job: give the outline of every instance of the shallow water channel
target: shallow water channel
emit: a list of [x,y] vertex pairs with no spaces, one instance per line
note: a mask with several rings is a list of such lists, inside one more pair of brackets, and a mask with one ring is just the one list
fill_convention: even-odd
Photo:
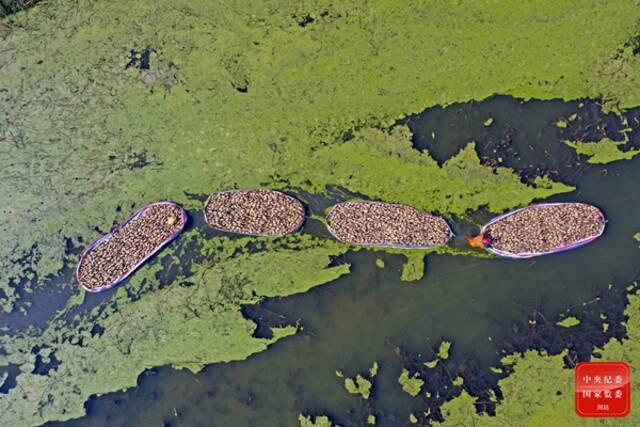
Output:
[[[245,309],[260,325],[259,334],[270,324],[302,324],[302,331],[245,361],[211,365],[197,375],[164,367],[142,373],[137,388],[92,399],[87,403],[88,417],[62,424],[84,426],[131,425],[170,426],[296,426],[298,414],[326,415],[342,426],[365,425],[367,414],[375,414],[379,425],[407,425],[408,415],[439,406],[434,400],[411,397],[396,383],[401,370],[433,359],[442,339],[453,343],[445,365],[450,375],[428,385],[443,398],[456,391],[450,381],[459,373],[475,391],[492,389],[500,376],[488,369],[498,364],[504,349],[519,349],[529,346],[557,351],[564,345],[575,349],[578,357],[585,357],[593,345],[624,332],[619,325],[624,299],[613,296],[639,276],[640,250],[632,235],[640,230],[640,201],[636,190],[640,177],[640,158],[606,165],[587,165],[559,140],[585,134],[616,137],[616,120],[599,112],[595,103],[525,102],[505,97],[496,97],[484,102],[431,109],[407,121],[414,134],[415,148],[426,149],[443,162],[469,140],[475,140],[483,161],[518,168],[529,177],[542,170],[579,188],[574,192],[556,197],[552,201],[588,201],[603,209],[609,221],[605,235],[591,245],[569,252],[527,260],[490,259],[445,255],[428,255],[424,279],[414,282],[401,282],[400,271],[405,257],[370,251],[354,252],[335,262],[351,262],[353,272],[331,283],[296,296],[266,300],[258,306]],[[380,366],[369,401],[348,393],[334,371],[338,370],[350,377],[366,373],[375,360]],[[584,320],[572,333],[538,334],[531,321],[553,328],[556,321],[569,314]],[[456,244],[491,216],[479,211],[471,215],[472,221],[455,220]],[[613,324],[606,333],[591,320],[597,312],[605,312]],[[564,130],[556,127],[554,121],[578,112],[578,119]],[[306,231],[321,233],[320,226],[311,222]],[[377,258],[385,260],[383,269],[376,265]],[[495,120],[489,127],[482,124],[490,117]]]

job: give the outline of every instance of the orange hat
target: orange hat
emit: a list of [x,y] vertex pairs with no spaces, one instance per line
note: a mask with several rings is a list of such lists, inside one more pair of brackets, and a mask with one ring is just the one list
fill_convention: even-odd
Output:
[[486,236],[482,234],[477,234],[479,235],[472,236],[468,236],[467,239],[468,244],[472,247],[477,248],[483,248],[487,247],[490,243],[490,239]]

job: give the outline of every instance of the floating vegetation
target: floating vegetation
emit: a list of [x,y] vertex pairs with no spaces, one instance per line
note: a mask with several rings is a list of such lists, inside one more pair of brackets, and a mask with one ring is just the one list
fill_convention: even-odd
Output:
[[598,238],[604,231],[606,221],[601,211],[596,207],[582,203],[551,203],[534,205],[511,212],[495,218],[482,228],[481,237],[489,244],[485,247],[491,252],[498,255],[516,258],[525,258],[559,252],[584,245]]
[[33,5],[39,1],[37,0],[0,0],[0,18],[8,15],[25,9]]
[[328,417],[323,415],[317,416],[313,420],[311,416],[307,416],[300,414],[298,419],[299,421],[300,427],[340,427],[337,425],[334,426]]
[[[364,400],[369,399],[373,385],[373,379],[377,374],[379,367],[377,362],[374,362],[372,366],[369,370],[370,377],[368,378],[360,374],[356,375],[355,379],[346,377],[344,380],[344,385],[346,390],[351,394],[360,394]],[[336,371],[336,375],[341,378],[345,378],[341,371]]]
[[424,366],[431,369],[434,368],[437,364],[439,360],[440,359],[436,358],[432,360],[427,362],[423,362]]
[[428,368],[432,369],[436,366],[439,361],[448,359],[450,349],[453,342],[444,340],[440,343],[437,354],[435,359],[427,362],[423,362],[423,365]]
[[124,280],[143,263],[178,235],[185,227],[187,220],[187,212],[174,202],[159,202],[147,206],[139,210],[122,224],[112,231],[91,244],[84,252],[77,266],[76,275],[78,283],[86,290],[92,292],[98,292],[111,288]]
[[561,129],[564,129],[568,127],[568,123],[567,121],[563,119],[559,119],[559,120],[555,122],[555,126]]
[[[328,250],[323,241],[307,235],[294,235],[286,239],[291,248],[283,248],[272,240],[264,239],[267,251],[256,253],[247,250],[251,238],[232,239],[220,237],[202,241],[202,253],[212,254],[205,265],[194,263],[191,275],[178,275],[170,286],[161,288],[156,275],[162,270],[162,263],[154,262],[131,277],[127,292],[115,292],[94,312],[81,314],[73,320],[79,325],[73,329],[62,319],[50,323],[45,330],[36,334],[0,335],[0,345],[8,354],[0,353],[0,367],[14,362],[22,367],[16,386],[0,397],[0,413],[14,425],[40,425],[51,419],[62,420],[79,417],[85,414],[85,402],[90,396],[135,387],[139,374],[150,366],[170,365],[177,369],[187,369],[194,373],[211,363],[244,360],[251,354],[264,350],[271,344],[298,331],[295,326],[271,326],[268,338],[253,337],[257,324],[244,317],[240,309],[242,305],[255,304],[268,295],[291,295],[334,280],[349,270],[343,266],[330,266],[331,258],[344,253],[344,246],[330,240],[333,247]],[[51,348],[59,362],[58,368],[45,375],[34,373],[34,348]],[[94,335],[91,331],[97,323],[103,331]],[[101,363],[87,364],[98,356],[102,358]],[[172,244],[165,252],[176,253]],[[143,292],[145,285],[155,287]],[[25,393],[32,398],[23,399]],[[265,274],[276,271],[282,274]],[[294,264],[296,269],[287,269]]]
[[332,235],[339,240],[352,245],[389,247],[410,249],[431,248],[446,244],[453,235],[451,230],[444,219],[406,205],[379,202],[359,201],[351,201],[334,205],[327,216],[327,226]]
[[413,397],[417,396],[420,392],[424,382],[420,377],[419,373],[415,372],[412,376],[407,369],[403,369],[402,373],[398,379],[398,383],[402,386],[402,390]]
[[345,383],[344,381],[345,389],[351,394],[360,394],[363,399],[368,399],[370,396],[372,386],[372,382],[361,375],[357,374],[355,381],[351,378],[345,378]]
[[370,374],[372,378],[376,376],[378,372],[379,366],[379,365],[377,361],[374,361],[373,365],[372,366],[369,370]]
[[629,141],[615,141],[608,138],[603,139],[595,142],[569,141],[564,141],[565,144],[573,148],[579,154],[587,156],[587,162],[591,164],[606,164],[614,161],[631,159],[640,153],[640,150],[635,149],[631,149],[627,151],[623,151],[619,148]]
[[[23,298],[17,291],[39,292],[64,265],[65,235],[76,243],[91,236],[91,226],[112,224],[115,206],[142,205],[150,193],[195,207],[187,192],[203,193],[233,183],[242,188],[285,183],[324,195],[328,185],[339,185],[374,199],[390,200],[459,215],[483,205],[498,213],[572,188],[549,180],[527,186],[513,169],[482,165],[472,143],[441,166],[430,155],[412,150],[408,133],[390,135],[370,127],[389,124],[409,113],[435,105],[482,99],[507,87],[513,96],[544,99],[601,96],[619,100],[621,109],[639,105],[640,86],[633,84],[640,62],[620,49],[637,27],[640,10],[620,2],[605,4],[546,3],[549,20],[536,19],[541,9],[534,4],[504,4],[505,12],[495,13],[479,3],[434,3],[426,16],[410,8],[368,8],[355,1],[333,5],[344,18],[325,26],[317,13],[311,38],[286,26],[294,11],[289,6],[277,9],[240,2],[232,8],[211,2],[190,2],[188,7],[161,0],[156,8],[138,2],[52,2],[0,22],[3,43],[0,116],[1,192],[10,203],[3,205],[4,237],[0,250],[1,309],[8,311]],[[338,271],[326,268],[326,258],[340,252],[327,239],[290,251],[278,247],[208,272],[203,285],[184,288],[179,284],[196,282],[198,276],[181,277],[163,290],[145,267],[146,295],[133,301],[118,291],[117,300],[99,305],[105,334],[85,337],[85,347],[68,342],[92,328],[91,318],[83,316],[80,326],[52,324],[44,331],[3,339],[4,359],[21,363],[18,385],[0,399],[3,419],[22,425],[82,416],[86,398],[133,386],[140,371],[164,364],[190,367],[242,358],[267,347],[264,340],[250,339],[251,323],[243,321],[238,305],[254,298],[245,288],[281,296],[310,289],[316,277],[336,277]],[[160,53],[152,65],[179,83],[152,92],[146,75],[135,67],[122,71],[132,39],[156,47]],[[57,347],[61,370],[44,377],[32,374],[33,342]],[[344,130],[365,126],[350,143],[336,139]],[[211,246],[206,254],[216,258],[230,249],[227,241],[220,251]],[[322,44],[322,55],[308,55],[300,68],[300,58]],[[486,32],[486,11],[495,22],[495,31]],[[137,37],[136,28],[163,28]],[[211,17],[232,13],[211,27]],[[380,91],[359,91],[363,84],[379,87]],[[197,261],[193,271],[201,272],[210,266]],[[40,279],[24,286],[32,270]],[[443,56],[442,45],[459,46]],[[251,98],[239,90],[250,82]],[[463,32],[447,30],[464,21]],[[491,73],[487,73],[483,58],[490,58]],[[418,85],[415,76],[431,76]],[[624,67],[625,74],[607,72]],[[141,288],[142,274],[133,277]],[[251,280],[231,280],[249,274]],[[512,20],[516,10],[523,19]]]
[[304,221],[305,215],[304,208],[298,200],[281,192],[267,189],[255,189],[251,190],[228,190],[211,195],[205,203],[204,212],[206,222],[213,228],[222,231],[257,236],[270,236],[279,237],[296,231]]
[[564,327],[571,327],[579,325],[581,323],[580,320],[575,317],[571,316],[569,316],[556,323],[556,325]]
[[403,254],[407,260],[402,266],[401,275],[401,280],[409,282],[419,280],[424,277],[426,251],[414,250],[407,251]]
[[[513,354],[503,357],[502,362],[509,374],[498,382],[503,397],[496,407],[493,416],[476,411],[477,400],[466,391],[442,406],[444,421],[435,423],[439,426],[463,426],[472,425],[495,427],[514,424],[514,420],[518,420],[518,425],[581,426],[585,423],[574,414],[574,396],[570,387],[574,377],[574,369],[567,369],[566,362],[572,359],[570,349],[552,355],[545,351],[528,350],[518,354]],[[629,296],[629,303],[625,310],[627,337],[622,340],[614,337],[594,351],[598,354],[596,361],[640,360],[640,295],[634,290]],[[632,398],[632,411],[628,417],[617,419],[615,425],[624,426],[640,426],[640,411]],[[640,383],[632,378],[632,395],[640,390]]]
[[444,360],[448,359],[449,355],[449,352],[452,344],[451,341],[442,341],[439,347],[438,356],[439,359]]

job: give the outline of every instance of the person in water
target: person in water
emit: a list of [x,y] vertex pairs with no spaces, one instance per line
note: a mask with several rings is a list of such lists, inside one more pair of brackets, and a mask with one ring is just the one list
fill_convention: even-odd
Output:
[[475,248],[483,249],[487,247],[491,244],[491,240],[487,235],[480,233],[482,234],[468,236],[467,239],[468,244],[472,247]]

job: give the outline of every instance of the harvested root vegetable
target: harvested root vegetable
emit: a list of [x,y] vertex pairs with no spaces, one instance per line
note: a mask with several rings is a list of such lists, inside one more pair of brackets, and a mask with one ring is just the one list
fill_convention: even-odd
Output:
[[212,228],[222,231],[257,236],[282,236],[294,232],[303,224],[305,217],[305,210],[301,203],[296,199],[281,192],[267,189],[254,189],[252,190],[232,190],[216,193],[210,196],[205,204],[204,210],[205,220]]
[[98,292],[111,288],[127,278],[134,270],[178,235],[183,229],[187,221],[187,213],[183,208],[172,202],[159,202],[147,206],[139,210],[122,224],[90,245],[82,255],[76,270],[76,278],[80,285],[89,292]]
[[452,232],[446,221],[439,217],[406,205],[379,202],[359,201],[351,201],[334,205],[327,216],[327,226],[332,235],[339,240],[352,245],[393,247],[402,248],[431,248],[446,244],[452,236]]
[[514,211],[496,218],[483,227],[482,234],[488,241],[487,250],[498,255],[519,258],[526,258],[558,252],[582,246],[598,238],[604,231],[606,221],[601,211],[594,206],[582,203],[552,203],[534,205]]

